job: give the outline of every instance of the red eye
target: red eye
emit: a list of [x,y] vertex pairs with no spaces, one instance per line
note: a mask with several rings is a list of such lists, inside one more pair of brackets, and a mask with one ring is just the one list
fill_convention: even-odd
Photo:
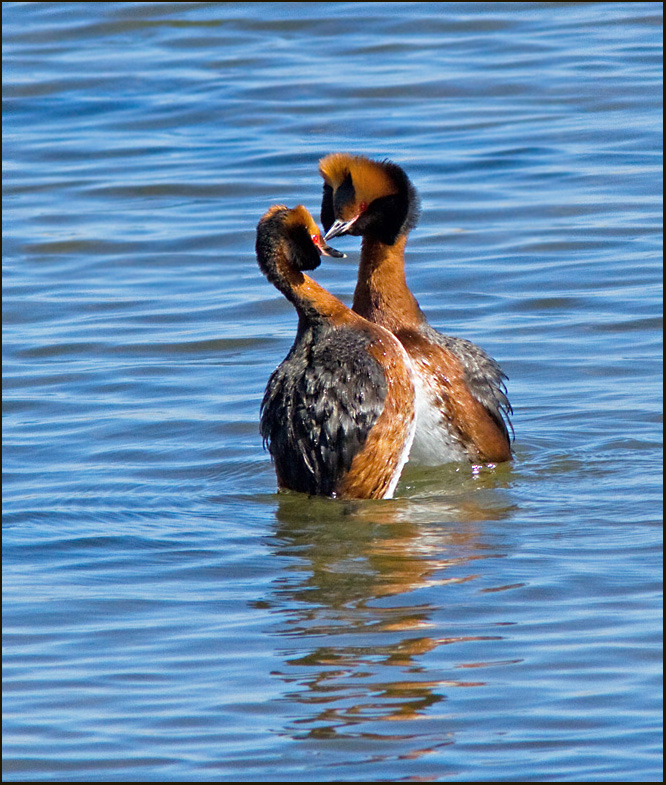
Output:
[[368,207],[368,203],[366,202],[361,202],[359,206],[359,213],[362,213],[366,211]]
[[321,247],[321,238],[319,234],[312,234],[311,237],[312,241],[318,248]]

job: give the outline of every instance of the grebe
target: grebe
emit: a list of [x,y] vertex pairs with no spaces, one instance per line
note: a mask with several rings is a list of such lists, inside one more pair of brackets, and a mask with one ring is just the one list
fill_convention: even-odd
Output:
[[370,321],[382,325],[398,337],[413,363],[417,381],[417,429],[409,461],[417,464],[436,465],[454,461],[468,461],[474,464],[503,462],[511,459],[509,429],[513,432],[509,417],[512,412],[505,385],[506,376],[496,361],[470,341],[440,334],[430,326],[405,280],[404,251],[408,235],[419,219],[419,202],[417,192],[403,169],[390,161],[377,162],[361,156],[333,153],[322,159],[318,167],[324,180],[321,220],[326,233],[323,240],[346,234],[363,236],[358,279],[353,300],[353,310]]
[[261,433],[274,462],[279,488],[332,497],[378,499],[391,497],[408,457],[416,428],[414,375],[408,355],[395,337],[387,330],[364,319],[302,272],[314,269],[320,264],[320,255],[344,256],[326,245],[313,218],[303,205],[292,209],[276,204],[260,219],[257,229],[256,252],[261,271],[296,308],[298,315],[297,335],[289,354],[269,378],[261,407]]

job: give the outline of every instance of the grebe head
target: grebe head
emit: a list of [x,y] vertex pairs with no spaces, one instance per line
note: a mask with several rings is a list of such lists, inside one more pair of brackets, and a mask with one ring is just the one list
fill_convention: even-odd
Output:
[[408,234],[418,221],[419,211],[419,199],[416,190],[402,168],[387,160],[380,162],[343,153],[333,153],[320,160],[319,171],[324,180],[321,220],[325,231],[325,240],[345,234],[366,236],[392,246],[400,236]]
[[326,244],[316,223],[306,208],[301,205],[290,209],[283,205],[273,205],[260,220],[257,227],[256,250],[259,266],[267,277],[272,280],[275,274],[276,252],[281,250],[290,269],[300,271],[313,270],[319,266],[321,254],[333,257],[341,257],[345,255]]

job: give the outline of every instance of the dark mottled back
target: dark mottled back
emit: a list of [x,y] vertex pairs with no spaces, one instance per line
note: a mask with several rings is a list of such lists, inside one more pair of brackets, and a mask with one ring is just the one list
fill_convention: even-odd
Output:
[[366,441],[367,436],[383,410],[386,396],[386,381],[382,366],[366,351],[371,339],[364,331],[340,326],[333,328],[325,323],[300,327],[294,345],[286,358],[269,379],[262,404],[261,434],[274,460],[279,481],[282,486],[314,495],[334,495],[336,485]]

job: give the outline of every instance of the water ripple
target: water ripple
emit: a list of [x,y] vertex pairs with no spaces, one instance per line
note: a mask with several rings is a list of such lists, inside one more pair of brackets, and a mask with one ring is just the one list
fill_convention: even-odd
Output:
[[[661,766],[662,274],[661,3],[391,3],[334,3],[3,3],[3,272],[4,776],[5,780],[307,781],[312,780],[491,780],[661,781]],[[423,199],[422,217],[408,244],[407,278],[434,326],[477,342],[498,358],[509,375],[517,436],[513,464],[479,471],[463,465],[404,473],[395,500],[350,503],[275,493],[275,475],[258,433],[258,410],[267,377],[289,350],[297,326],[293,309],[259,273],[254,255],[255,224],[270,203],[304,204],[317,216],[321,195],[317,159],[335,149],[393,158],[406,167]],[[358,238],[340,238],[347,259],[322,264],[315,277],[344,301],[351,302],[359,251]]]

